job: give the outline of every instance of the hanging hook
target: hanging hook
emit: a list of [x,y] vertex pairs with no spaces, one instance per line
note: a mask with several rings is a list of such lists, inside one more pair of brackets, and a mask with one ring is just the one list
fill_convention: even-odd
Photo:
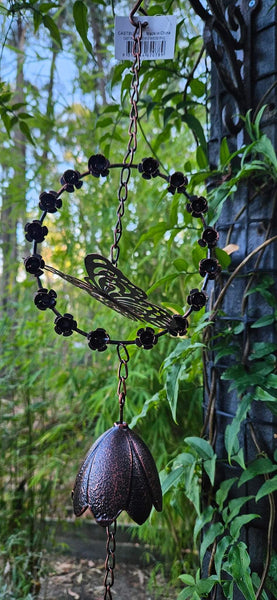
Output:
[[[138,9],[140,10],[140,11],[143,15],[147,15],[146,11],[142,8],[140,8],[141,3],[142,5],[143,0],[137,0],[136,4],[135,5],[131,11],[129,17],[129,19],[131,23],[134,27],[137,27],[137,23],[134,18],[134,16]],[[142,27],[146,27],[147,26],[147,22],[143,22],[145,23],[142,23]]]

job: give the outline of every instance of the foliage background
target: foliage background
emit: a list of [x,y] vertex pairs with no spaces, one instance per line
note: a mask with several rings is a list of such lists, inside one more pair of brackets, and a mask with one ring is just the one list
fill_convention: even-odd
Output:
[[[113,15],[128,12],[125,2],[35,2],[10,2],[0,7],[3,44],[1,58],[1,222],[1,432],[1,525],[2,597],[31,598],[38,593],[48,518],[72,517],[70,492],[80,461],[93,441],[118,418],[116,369],[117,360],[112,348],[103,353],[92,353],[77,334],[63,340],[53,332],[51,312],[38,312],[32,302],[35,282],[25,275],[22,259],[31,252],[24,237],[24,223],[38,217],[38,197],[41,190],[59,189],[59,178],[65,169],[86,170],[89,156],[101,151],[111,162],[122,161],[128,138],[130,63],[117,64],[113,58]],[[229,484],[219,487],[216,510],[204,510],[200,501],[202,473],[214,484],[216,457],[212,445],[200,437],[202,416],[202,332],[210,316],[201,311],[190,318],[189,340],[161,339],[152,352],[132,348],[125,418],[147,442],[161,472],[165,507],[162,514],[152,514],[150,525],[140,528],[140,535],[165,553],[174,579],[183,571],[181,598],[206,596],[220,582],[222,565],[225,598],[233,598],[228,579],[230,574],[238,583],[243,575],[246,587],[241,590],[249,600],[260,585],[256,577],[250,578],[248,555],[238,535],[247,521],[241,513],[243,502],[233,505],[231,516],[226,507],[224,524],[216,522],[228,498]],[[136,163],[146,156],[156,156],[166,174],[180,170],[189,175],[189,192],[202,194],[206,179],[211,176],[207,157],[209,65],[203,54],[201,28],[188,2],[168,0],[147,5],[148,14],[174,12],[178,18],[175,60],[143,62],[140,73],[139,138]],[[200,224],[185,210],[185,196],[166,194],[166,186],[156,181],[145,181],[132,173],[119,265],[122,271],[149,294],[150,300],[182,312],[189,290],[199,285],[198,262],[206,253],[196,244],[201,234]],[[82,189],[63,197],[63,210],[47,218],[49,234],[41,250],[46,263],[83,278],[83,257],[90,251],[108,256],[116,219],[118,174],[113,170],[106,180],[86,179]],[[232,161],[226,140],[222,142],[218,171],[212,173],[216,185],[210,195],[210,224],[215,221],[226,198],[231,197],[235,187],[258,167],[249,165],[246,157],[261,155],[266,177],[270,174],[274,187],[276,179],[275,150],[261,137],[258,118],[253,126],[249,116],[247,124],[251,144],[240,153],[236,177],[224,180]],[[59,311],[72,313],[82,329],[105,328],[111,336],[134,337],[138,327],[85,297],[64,282],[44,274],[45,287],[57,290]],[[195,575],[199,533],[208,522],[212,527],[202,541],[200,560],[216,538],[224,533],[229,546],[219,545],[215,573],[204,580]],[[239,450],[233,445],[248,407],[247,399],[229,434],[229,461]],[[273,311],[277,311],[270,280],[260,288]],[[266,456],[268,472],[273,477],[269,494],[276,488],[275,461]],[[225,332],[217,350],[222,353],[232,335],[239,335],[239,330]],[[226,271],[231,258],[220,251],[218,257]],[[276,401],[274,380],[266,392]],[[257,359],[274,355],[275,345]],[[274,358],[270,367],[268,374],[276,378]],[[248,466],[240,459],[240,467],[246,472]]]

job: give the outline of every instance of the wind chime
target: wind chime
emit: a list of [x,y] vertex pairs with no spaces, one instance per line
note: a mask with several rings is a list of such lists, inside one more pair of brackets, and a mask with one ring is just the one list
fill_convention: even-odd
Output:
[[[112,345],[116,346],[119,363],[117,392],[119,404],[119,420],[94,442],[78,472],[72,494],[74,513],[79,517],[89,508],[97,522],[106,528],[107,537],[104,586],[104,599],[112,599],[111,589],[114,583],[116,519],[123,510],[139,525],[145,522],[153,505],[157,511],[162,511],[162,493],[156,465],[148,448],[141,438],[130,429],[124,419],[124,406],[127,393],[126,386],[129,359],[128,346],[134,345],[146,350],[153,348],[161,336],[168,334],[175,337],[185,335],[189,326],[188,317],[193,311],[198,311],[205,306],[207,299],[206,289],[208,281],[215,279],[222,269],[213,254],[219,235],[214,228],[207,226],[204,215],[208,212],[207,200],[202,196],[191,196],[186,189],[188,182],[187,177],[179,171],[167,176],[161,172],[158,160],[148,156],[136,165],[133,161],[137,146],[137,135],[139,88],[139,74],[141,62],[141,43],[144,30],[147,26],[147,21],[143,22],[133,16],[143,0],[139,0],[129,16],[133,29],[132,53],[133,57],[130,97],[131,104],[127,151],[122,163],[111,164],[107,158],[100,154],[92,155],[88,161],[88,168],[84,173],[74,170],[66,170],[61,178],[62,187],[57,191],[42,192],[39,197],[39,207],[42,212],[41,218],[25,225],[26,240],[33,243],[33,254],[24,259],[26,271],[37,279],[38,288],[33,301],[38,309],[43,311],[50,309],[55,314],[54,327],[56,333],[65,337],[70,336],[75,332],[86,338],[90,349],[102,352]],[[188,308],[183,315],[171,314],[163,308],[149,302],[146,293],[127,279],[117,266],[120,252],[120,241],[123,230],[122,225],[128,193],[128,185],[132,169],[137,169],[144,180],[160,177],[168,184],[167,191],[172,194],[183,194],[186,199],[186,209],[192,216],[200,220],[203,226],[203,233],[198,243],[207,249],[207,257],[199,262],[199,272],[203,279],[202,288],[191,290],[187,298]],[[88,254],[85,259],[85,265],[88,276],[81,280],[47,265],[38,251],[38,244],[43,242],[48,232],[44,222],[48,213],[54,213],[63,207],[61,197],[64,192],[72,193],[82,187],[84,177],[91,175],[96,178],[108,176],[110,169],[121,168],[118,195],[117,219],[114,231],[114,237],[110,252],[110,260],[98,254]],[[87,293],[95,299],[130,319],[153,325],[157,330],[149,326],[138,329],[135,340],[112,340],[104,327],[88,332],[79,328],[72,314],[61,314],[56,307],[57,297],[56,291],[44,289],[40,280],[44,269],[64,279]]]

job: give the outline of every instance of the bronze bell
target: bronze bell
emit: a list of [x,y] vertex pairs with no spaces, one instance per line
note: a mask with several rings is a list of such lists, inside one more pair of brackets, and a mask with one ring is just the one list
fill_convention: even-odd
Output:
[[74,513],[78,517],[89,507],[98,523],[103,526],[111,524],[123,510],[126,510],[129,516],[140,525],[145,522],[150,513],[153,504],[157,511],[162,511],[162,494],[160,482],[155,462],[148,448],[141,438],[130,429],[126,423],[115,423],[113,427],[102,434],[93,444],[79,470],[72,493]]

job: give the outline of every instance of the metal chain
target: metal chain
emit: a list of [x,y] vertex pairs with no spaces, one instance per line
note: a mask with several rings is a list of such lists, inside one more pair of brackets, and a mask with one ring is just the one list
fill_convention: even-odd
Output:
[[137,128],[138,112],[137,105],[139,98],[139,74],[141,63],[140,59],[141,55],[141,48],[142,30],[145,25],[138,21],[134,26],[133,39],[133,46],[132,53],[134,57],[132,68],[132,77],[130,97],[131,106],[130,115],[130,121],[128,130],[129,138],[127,149],[123,162],[123,166],[121,170],[120,179],[120,183],[118,191],[118,199],[119,203],[117,211],[117,220],[114,232],[114,241],[111,247],[110,254],[112,264],[116,266],[118,261],[120,251],[119,244],[122,234],[122,220],[125,210],[125,205],[128,195],[128,184],[130,177],[130,171],[135,153],[137,148]]
[[104,588],[105,586],[104,600],[111,600],[112,596],[111,589],[114,583],[115,554],[116,544],[115,536],[116,532],[116,527],[117,525],[116,520],[112,523],[106,527],[107,540],[106,547],[107,553],[105,563],[105,571],[106,571],[104,579]]
[[129,354],[125,345],[120,343],[117,347],[117,351],[119,360],[118,377],[118,385],[117,392],[119,401],[120,415],[119,421],[121,425],[123,422],[123,414],[126,396],[126,381],[128,377],[128,370]]

